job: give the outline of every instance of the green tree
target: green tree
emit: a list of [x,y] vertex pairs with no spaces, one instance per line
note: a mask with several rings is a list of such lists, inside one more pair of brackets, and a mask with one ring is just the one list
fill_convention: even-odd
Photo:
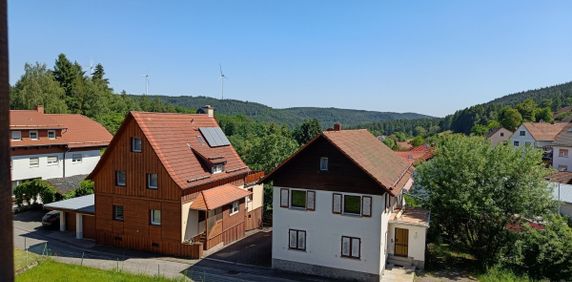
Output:
[[398,148],[397,142],[394,136],[388,136],[384,138],[383,143],[393,150],[397,150]]
[[279,134],[270,134],[256,140],[249,149],[247,154],[243,156],[247,164],[254,170],[263,170],[268,173],[289,156],[299,147],[296,141],[286,136]]
[[452,135],[444,138],[438,145],[435,158],[418,166],[414,181],[428,193],[422,204],[431,210],[432,228],[446,240],[459,247],[469,251],[477,257],[482,264],[490,264],[498,261],[503,247],[509,245],[510,235],[505,227],[516,214],[526,218],[536,218],[555,212],[556,204],[552,199],[550,190],[544,177],[550,172],[542,162],[542,152],[536,149],[528,148],[521,150],[508,146],[492,146],[482,138]]
[[11,106],[15,109],[31,109],[38,105],[44,105],[45,111],[48,113],[63,113],[67,112],[67,106],[64,99],[65,95],[64,90],[54,78],[52,74],[48,70],[46,65],[37,63],[33,65],[27,64],[25,66],[25,72],[17,82],[11,92]]
[[523,119],[520,113],[520,112],[515,109],[507,107],[502,110],[499,116],[500,121],[499,119],[501,125],[505,128],[512,131],[516,130],[517,127],[522,123],[522,119]]
[[520,103],[516,105],[516,110],[518,110],[522,117],[525,121],[535,121],[535,115],[538,107],[535,101],[529,98]]
[[425,144],[425,138],[422,136],[416,136],[410,141],[411,145],[415,147]]
[[536,120],[537,122],[541,121],[548,122],[550,123],[554,121],[554,117],[551,108],[547,107],[540,109],[536,114]]
[[308,119],[303,122],[299,128],[294,131],[294,137],[298,143],[299,144],[301,145],[305,144],[322,132],[321,127],[318,120],[316,119]]

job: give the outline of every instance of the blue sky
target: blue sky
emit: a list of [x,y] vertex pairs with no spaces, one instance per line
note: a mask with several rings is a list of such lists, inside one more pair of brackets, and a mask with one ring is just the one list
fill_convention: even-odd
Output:
[[219,62],[228,78],[225,82],[225,97],[258,102],[277,108],[300,106],[338,107],[381,111],[412,112],[443,116],[462,108],[514,92],[572,81],[572,1],[364,1],[270,0],[186,1],[45,1],[10,0],[9,7],[10,76],[12,84],[22,75],[25,62],[42,62],[52,66],[57,55],[62,52],[88,69],[90,62],[102,63],[114,90],[138,94],[145,92],[143,74],[150,74],[150,94],[220,96]]

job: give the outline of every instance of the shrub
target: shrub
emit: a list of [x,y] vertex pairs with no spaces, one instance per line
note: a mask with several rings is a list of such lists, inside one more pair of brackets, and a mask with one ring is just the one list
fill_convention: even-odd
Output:
[[19,185],[15,188],[14,193],[16,200],[17,205],[20,207],[25,203],[29,205],[37,203],[37,199],[38,195],[41,197],[43,204],[52,202],[57,199],[56,195],[57,193],[55,188],[45,180],[37,179],[38,180],[27,181]]

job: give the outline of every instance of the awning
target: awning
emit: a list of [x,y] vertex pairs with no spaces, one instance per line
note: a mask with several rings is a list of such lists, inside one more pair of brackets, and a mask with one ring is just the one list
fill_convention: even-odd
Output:
[[71,211],[86,214],[95,214],[94,195],[93,194],[74,198],[60,201],[47,204],[44,205],[45,208],[53,210]]
[[226,185],[219,186],[202,191],[198,195],[193,202],[190,207],[191,209],[200,210],[211,210],[233,202],[242,198],[244,198],[251,194],[248,190],[242,189],[237,186],[230,184],[224,184]]

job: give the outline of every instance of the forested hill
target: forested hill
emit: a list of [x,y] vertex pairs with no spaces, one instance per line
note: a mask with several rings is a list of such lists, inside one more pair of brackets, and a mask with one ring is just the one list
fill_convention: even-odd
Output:
[[495,126],[503,126],[510,129],[525,121],[537,121],[541,120],[545,121],[562,120],[566,119],[571,114],[568,112],[554,114],[564,107],[572,106],[572,82],[563,83],[563,84],[515,93],[498,98],[486,103],[476,105],[457,111],[453,114],[446,116],[441,122],[440,126],[442,130],[451,130],[455,132],[470,133],[475,133],[480,134]]
[[425,118],[430,118],[429,116],[413,113],[404,113],[384,112],[331,108],[307,107],[297,107],[293,108],[277,109],[258,103],[228,99],[222,100],[210,97],[198,96],[148,96],[151,100],[158,99],[165,103],[188,108],[198,108],[205,105],[210,105],[214,107],[216,112],[228,115],[243,115],[258,121],[269,122],[276,122],[282,124],[286,124],[291,127],[298,126],[306,119],[317,119],[323,127],[327,127],[332,126],[334,122],[339,122],[348,127],[369,123],[388,120],[407,120]]

